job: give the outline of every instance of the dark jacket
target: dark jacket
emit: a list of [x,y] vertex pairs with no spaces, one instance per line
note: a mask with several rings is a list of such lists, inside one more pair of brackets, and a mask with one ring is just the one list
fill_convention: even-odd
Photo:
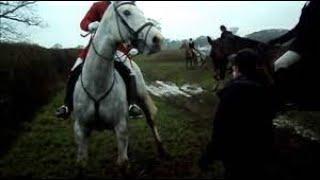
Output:
[[273,100],[272,90],[261,84],[256,80],[250,80],[244,76],[240,76],[227,84],[225,88],[218,93],[220,100],[215,116],[213,127],[213,132],[212,136],[213,148],[215,159],[225,160],[230,159],[234,160],[240,158],[252,156],[256,153],[261,155],[262,153],[269,152],[272,144],[273,133],[272,126],[272,120],[275,115],[275,104]]
[[232,32],[228,31],[223,31],[221,34],[221,39],[225,39],[226,37],[233,36]]
[[189,41],[189,48],[191,49],[195,49],[195,46],[194,41]]

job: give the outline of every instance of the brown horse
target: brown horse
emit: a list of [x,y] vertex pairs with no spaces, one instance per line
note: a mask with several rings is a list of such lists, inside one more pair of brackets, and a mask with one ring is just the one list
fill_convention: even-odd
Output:
[[272,68],[269,59],[277,59],[274,57],[278,57],[281,50],[278,48],[271,47],[261,42],[255,41],[250,39],[238,37],[239,36],[228,37],[224,39],[219,38],[213,41],[209,36],[208,41],[211,46],[211,51],[210,55],[214,66],[215,74],[215,80],[224,80],[227,68],[228,62],[228,56],[235,54],[239,51],[246,48],[250,48],[256,51],[262,57],[263,57],[261,62],[259,62],[259,68],[267,68],[266,71],[270,73]]
[[191,68],[196,65],[197,65],[197,60],[195,54],[192,49],[188,48],[185,50],[186,64],[186,68],[189,69],[187,68]]
[[218,87],[220,83],[221,80],[222,82],[225,78],[225,75],[227,67],[228,62],[227,61],[227,55],[226,55],[222,45],[222,41],[220,38],[213,41],[209,36],[208,38],[208,42],[211,46],[211,50],[210,55],[212,61],[214,73],[214,77],[217,82],[217,85],[214,90],[216,90]]
[[274,72],[274,62],[289,49],[286,47],[282,47],[270,46],[264,43],[246,38],[235,36],[223,39],[217,39],[213,41],[208,40],[212,47],[211,58],[214,63],[216,72],[220,73],[219,78],[215,77],[218,81],[223,80],[228,62],[228,57],[233,54],[235,54],[239,51],[246,48],[252,49],[258,53],[260,57],[260,61],[257,65],[257,71],[264,75],[270,85],[275,85],[280,96],[284,96],[291,101],[297,104],[301,109],[310,110],[316,110],[320,109],[320,96],[319,94],[320,90],[318,87],[306,88],[318,81],[316,78],[317,77],[316,68],[304,62],[311,62],[309,57],[317,58],[309,55],[307,59],[305,55],[302,55],[303,59],[298,63],[286,70]]
[[189,69],[195,66],[203,66],[205,62],[205,58],[203,54],[199,51],[196,49],[191,49],[185,41],[181,46],[180,49],[185,49],[185,56],[186,64],[186,68]]

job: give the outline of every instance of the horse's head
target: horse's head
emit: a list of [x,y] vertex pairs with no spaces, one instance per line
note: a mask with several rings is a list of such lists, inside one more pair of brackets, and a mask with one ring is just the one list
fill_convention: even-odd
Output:
[[154,24],[146,19],[142,11],[136,6],[134,1],[115,1],[109,10],[113,11],[114,18],[115,22],[114,34],[116,34],[116,41],[121,42],[129,42],[142,53],[147,53],[149,54],[157,52],[161,50],[161,44],[163,41],[163,37],[158,29],[154,25]]

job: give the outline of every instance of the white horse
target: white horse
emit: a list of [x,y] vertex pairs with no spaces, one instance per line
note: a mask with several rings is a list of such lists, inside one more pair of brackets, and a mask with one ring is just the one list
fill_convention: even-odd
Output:
[[[78,146],[77,162],[85,166],[88,158],[88,139],[92,130],[98,130],[109,129],[114,130],[117,138],[118,148],[118,155],[117,164],[121,166],[126,166],[128,162],[127,150],[128,146],[128,107],[125,83],[114,67],[114,57],[118,43],[129,42],[135,42],[138,46],[139,51],[146,53],[156,52],[160,50],[160,43],[163,38],[159,31],[154,27],[152,23],[148,22],[141,11],[135,6],[134,2],[128,1],[122,2],[116,1],[109,6],[102,19],[93,39],[81,74],[76,84],[74,94],[74,105],[73,118],[75,119],[74,128],[76,142]],[[152,130],[160,155],[166,155],[156,126],[154,120],[157,110],[146,89],[144,81],[139,67],[133,62],[133,69],[136,75],[137,83],[138,104],[144,112],[148,124]]]

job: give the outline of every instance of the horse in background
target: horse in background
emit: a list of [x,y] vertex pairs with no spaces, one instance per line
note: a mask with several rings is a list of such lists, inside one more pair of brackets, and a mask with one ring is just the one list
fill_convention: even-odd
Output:
[[212,60],[214,72],[214,77],[217,82],[217,84],[213,91],[218,89],[221,84],[225,81],[228,74],[232,73],[229,60],[231,56],[235,54],[239,51],[243,49],[248,48],[252,49],[257,52],[261,56],[261,60],[258,64],[257,69],[267,75],[270,82],[272,82],[271,74],[272,70],[271,64],[269,63],[269,59],[275,59],[275,56],[280,57],[278,50],[270,47],[267,44],[246,38],[239,37],[235,35],[222,39],[220,38],[213,40],[208,36],[208,43],[212,46],[210,56]]
[[212,61],[214,75],[214,79],[215,79],[217,83],[214,89],[212,90],[216,91],[218,89],[221,82],[224,81],[227,67],[227,59],[222,47],[222,43],[220,38],[213,40],[208,36],[208,42],[211,46],[210,57]]
[[185,49],[185,55],[186,65],[186,69],[190,69],[194,67],[198,66],[202,67],[205,63],[206,57],[209,55],[205,52],[201,52],[203,51],[196,49],[192,49],[189,47],[187,42],[183,42],[180,47],[180,49]]
[[265,43],[250,39],[237,36],[234,36],[221,39],[212,40],[208,38],[209,43],[212,47],[211,56],[214,65],[215,73],[215,78],[218,82],[215,90],[217,90],[220,83],[226,76],[230,57],[242,49],[249,48],[255,51],[260,56],[260,60],[257,64],[257,72],[262,75],[268,85],[275,87],[279,97],[287,96],[293,102],[295,102],[300,109],[309,110],[316,110],[320,109],[320,95],[316,91],[320,92],[319,88],[315,87],[308,89],[307,87],[318,81],[316,78],[318,76],[314,66],[305,62],[312,62],[308,59],[319,57],[314,53],[308,56],[302,55],[303,58],[297,63],[287,69],[276,72],[274,70],[274,62],[288,50],[290,44],[286,44],[285,46],[271,46]]

